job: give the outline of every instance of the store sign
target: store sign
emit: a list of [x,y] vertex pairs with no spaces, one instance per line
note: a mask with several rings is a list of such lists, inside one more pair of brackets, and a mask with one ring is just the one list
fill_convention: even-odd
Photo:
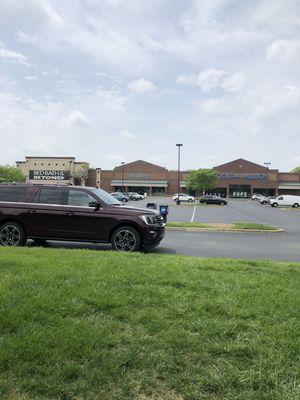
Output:
[[266,174],[244,174],[226,173],[222,173],[218,174],[218,179],[221,180],[243,180],[247,181],[252,180],[261,180],[263,181],[268,179],[268,175]]
[[129,171],[128,175],[128,179],[145,180],[150,180],[151,178],[151,174],[136,173],[132,172],[131,174]]
[[29,173],[29,179],[32,180],[55,180],[60,181],[69,180],[70,176],[68,171],[50,170],[30,170]]

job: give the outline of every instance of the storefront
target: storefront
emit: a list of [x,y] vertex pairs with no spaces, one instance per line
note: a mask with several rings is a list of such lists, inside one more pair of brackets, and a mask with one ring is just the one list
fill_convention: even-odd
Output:
[[57,184],[59,183],[68,185],[79,184],[86,173],[88,177],[88,164],[84,162],[76,162],[74,157],[35,157],[25,157],[25,161],[17,161],[16,164],[26,177],[26,182],[33,183]]
[[[280,172],[276,169],[270,169],[242,158],[214,167],[218,177],[216,188],[208,192],[223,197],[246,199],[257,193],[270,195],[285,194],[300,195],[300,173],[292,173]],[[98,168],[88,170],[86,185],[100,187],[109,192],[116,191],[146,193],[150,195],[165,195],[170,196],[178,192],[178,171],[172,170],[141,160],[117,166],[112,170],[105,170]],[[26,157],[25,161],[17,161],[17,165],[25,175],[28,182],[54,184],[60,183],[67,184],[80,184],[77,180],[84,176],[88,164],[84,162],[76,162],[74,157]],[[185,187],[185,178],[190,171],[181,171],[180,176],[180,192],[188,192]]]
[[134,162],[118,166],[113,170],[101,170],[101,187],[110,192],[120,191],[125,192],[136,192],[141,194],[154,195],[164,195],[168,193],[168,169],[141,160],[139,160]]

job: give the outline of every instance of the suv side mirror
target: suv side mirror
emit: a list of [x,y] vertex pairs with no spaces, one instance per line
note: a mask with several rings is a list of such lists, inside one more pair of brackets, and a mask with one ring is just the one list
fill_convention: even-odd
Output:
[[89,207],[96,209],[94,210],[99,210],[101,206],[101,204],[95,201],[96,202],[91,202],[89,203]]

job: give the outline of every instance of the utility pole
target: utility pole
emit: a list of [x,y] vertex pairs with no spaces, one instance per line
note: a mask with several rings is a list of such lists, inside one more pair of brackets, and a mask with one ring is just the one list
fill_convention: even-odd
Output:
[[179,195],[180,191],[180,153],[181,147],[184,145],[182,144],[176,144],[176,145],[178,149],[178,186],[177,201],[176,200],[177,205],[180,205],[180,199]]
[[121,162],[121,167],[122,181],[122,194],[124,191],[124,166],[125,162]]
[[264,162],[264,166],[265,165],[267,169],[267,174],[266,183],[265,194],[267,198],[268,195],[268,188],[269,172],[269,168],[271,164],[270,162]]

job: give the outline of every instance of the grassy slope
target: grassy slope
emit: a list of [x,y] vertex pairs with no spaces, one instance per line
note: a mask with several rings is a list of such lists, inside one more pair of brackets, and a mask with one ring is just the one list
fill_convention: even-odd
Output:
[[193,228],[212,228],[228,230],[244,229],[249,230],[276,230],[279,228],[263,224],[248,222],[225,223],[213,223],[191,222],[168,222],[167,225],[169,227]]
[[0,249],[0,302],[1,306],[0,335],[0,399],[78,399],[121,400],[134,399],[143,400],[222,399],[289,400],[297,398],[296,383],[297,334],[298,330],[296,312],[299,306],[299,264],[190,258],[185,257],[95,252],[85,250],[17,249]]

